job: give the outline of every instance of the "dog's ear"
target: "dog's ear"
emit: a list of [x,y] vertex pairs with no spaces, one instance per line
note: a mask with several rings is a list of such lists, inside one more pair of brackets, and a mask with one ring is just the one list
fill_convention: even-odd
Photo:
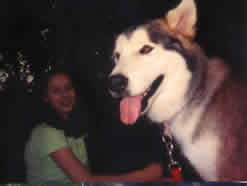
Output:
[[181,3],[175,8],[171,10],[167,13],[165,18],[168,24],[169,28],[173,31],[183,35],[191,39],[194,39],[196,33],[196,29],[195,27],[197,20],[197,14],[196,5],[194,1],[195,0],[181,0]]

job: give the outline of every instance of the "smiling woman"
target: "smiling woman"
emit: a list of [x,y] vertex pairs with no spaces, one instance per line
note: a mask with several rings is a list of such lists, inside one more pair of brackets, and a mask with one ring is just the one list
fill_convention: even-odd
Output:
[[43,79],[41,86],[41,97],[44,103],[43,120],[41,123],[34,128],[26,145],[25,153],[25,157],[27,169],[27,181],[31,183],[58,182],[70,182],[70,178],[63,171],[57,163],[58,160],[61,155],[66,159],[62,152],[67,151],[71,156],[71,158],[85,166],[85,171],[87,171],[88,160],[85,142],[87,131],[88,123],[86,110],[79,109],[79,102],[74,85],[73,85],[70,73],[62,68],[55,68],[57,69],[47,73]]

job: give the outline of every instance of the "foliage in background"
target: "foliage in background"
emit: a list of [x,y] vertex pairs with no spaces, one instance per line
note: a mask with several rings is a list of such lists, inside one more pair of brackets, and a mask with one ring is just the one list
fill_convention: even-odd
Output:
[[[23,89],[28,92],[32,92],[33,88],[36,86],[37,82],[40,77],[42,73],[47,72],[51,69],[54,62],[54,56],[47,50],[49,49],[47,35],[52,31],[48,27],[40,31],[40,35],[42,36],[38,42],[40,43],[40,47],[45,48],[39,55],[43,56],[47,56],[47,59],[43,63],[45,64],[39,65],[43,67],[41,68],[35,69],[35,63],[33,54],[26,52],[21,48],[13,52],[9,49],[5,49],[4,51],[0,51],[0,92],[5,91],[9,88],[14,86]],[[45,51],[48,54],[41,53]]]

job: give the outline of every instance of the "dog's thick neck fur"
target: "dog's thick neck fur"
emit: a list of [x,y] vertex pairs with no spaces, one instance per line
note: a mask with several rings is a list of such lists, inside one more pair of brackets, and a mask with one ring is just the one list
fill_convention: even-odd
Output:
[[[187,61],[188,67],[193,74],[190,83],[189,90],[186,95],[186,101],[184,106],[174,115],[172,119],[164,121],[165,125],[170,125],[171,131],[176,139],[177,142],[181,145],[182,149],[187,156],[191,160],[192,158],[197,159],[197,151],[193,154],[191,150],[194,142],[198,142],[200,137],[205,136],[203,128],[203,124],[198,121],[203,117],[204,112],[206,112],[207,104],[210,104],[210,100],[218,90],[223,83],[222,82],[226,80],[230,74],[229,68],[225,65],[221,59],[209,59],[204,52],[197,43],[191,41],[185,37],[176,35],[176,38],[182,38],[180,41],[180,48],[173,48],[184,56],[186,60],[193,60],[188,62]],[[164,42],[161,44],[165,47],[167,46],[167,42],[169,42],[167,38],[174,37],[169,31],[166,26],[159,21],[155,21],[148,25],[149,36],[153,42]],[[217,136],[219,136],[216,131],[210,131],[209,137],[205,137],[207,141],[211,138],[216,138],[208,147],[204,147],[208,150],[211,150],[213,148],[217,148],[218,144]],[[217,180],[217,175],[215,166],[211,164],[211,173],[214,172],[214,175],[204,172],[201,176],[205,179],[210,180]],[[215,163],[216,152],[214,151],[208,160]],[[202,172],[204,171],[197,163],[194,166]],[[195,115],[193,122],[191,119],[191,115]],[[183,128],[189,129],[189,131],[182,131]],[[210,175],[207,177],[203,177],[205,175]],[[169,34],[167,36],[163,34]],[[194,68],[190,68],[191,65]],[[182,134],[183,132],[187,135]],[[166,29],[165,31],[161,29]],[[185,126],[190,125],[192,126]]]

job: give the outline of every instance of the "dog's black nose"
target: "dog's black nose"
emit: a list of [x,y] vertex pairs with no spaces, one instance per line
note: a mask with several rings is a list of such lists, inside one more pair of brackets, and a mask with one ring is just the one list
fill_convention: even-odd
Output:
[[128,83],[128,79],[122,75],[120,74],[116,74],[118,75],[114,75],[110,77],[109,84],[109,89],[114,92],[120,94],[126,89]]

